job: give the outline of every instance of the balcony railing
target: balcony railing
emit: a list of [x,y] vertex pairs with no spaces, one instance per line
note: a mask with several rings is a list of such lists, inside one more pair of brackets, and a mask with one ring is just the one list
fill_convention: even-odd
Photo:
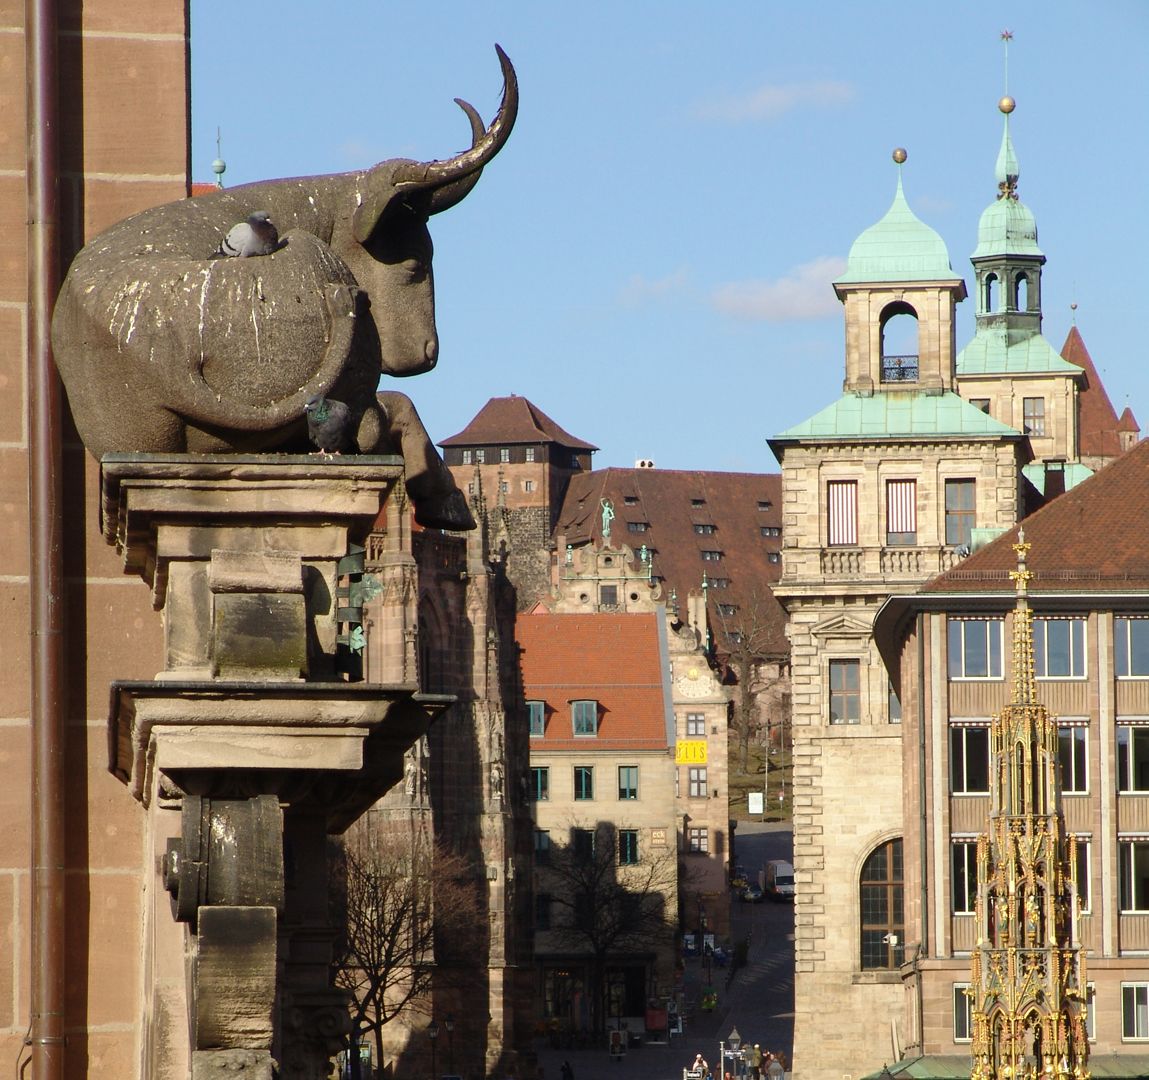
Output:
[[881,359],[881,382],[885,383],[908,382],[917,382],[919,377],[919,355],[907,355],[895,356],[883,355]]

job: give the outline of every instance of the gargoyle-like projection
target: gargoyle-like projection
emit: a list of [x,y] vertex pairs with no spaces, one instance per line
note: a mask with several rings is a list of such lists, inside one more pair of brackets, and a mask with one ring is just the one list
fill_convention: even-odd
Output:
[[[453,485],[408,399],[394,392],[376,394],[380,374],[411,375],[432,369],[438,358],[428,218],[465,198],[510,134],[518,109],[515,69],[497,45],[504,81],[503,103],[488,129],[470,104],[456,99],[471,123],[472,147],[451,159],[421,163],[397,158],[351,173],[260,182],[153,208],[124,220],[96,238],[76,256],[59,294],[53,321],[53,348],[79,434],[95,457],[108,452],[199,453],[307,450],[304,406],[320,394],[350,406],[356,447],[362,453],[403,451],[418,515],[421,495],[441,502]],[[230,228],[258,211],[267,211],[279,232],[279,247],[270,254],[249,258],[212,258]]]

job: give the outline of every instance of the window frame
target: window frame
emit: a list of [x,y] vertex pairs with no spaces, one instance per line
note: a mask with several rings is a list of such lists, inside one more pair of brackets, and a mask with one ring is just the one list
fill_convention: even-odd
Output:
[[618,829],[618,866],[631,866],[636,865],[640,862],[639,849],[639,829]]
[[[1118,909],[1120,914],[1149,914],[1149,836],[1137,835],[1124,836],[1118,835]],[[1146,864],[1142,869],[1142,876],[1139,889],[1136,877],[1136,866],[1138,851]]]
[[526,447],[524,453],[524,459],[526,463],[536,463],[536,448],[532,446],[530,447]]
[[571,710],[572,736],[576,738],[595,738],[598,734],[598,712],[599,702],[595,699],[571,699]]
[[[859,917],[858,959],[860,970],[896,970],[904,962],[905,948],[905,908],[904,853],[902,836],[891,838],[876,845],[865,859],[858,877]],[[884,891],[884,905],[887,915],[885,919],[867,921],[867,913],[873,906],[867,903],[868,890],[875,896]],[[886,871],[883,877],[866,877],[871,867],[875,866],[879,853],[883,853]],[[874,959],[881,950],[869,947],[883,945],[885,954],[880,963],[867,962],[867,957]],[[882,934],[882,938],[873,938],[874,934]]]
[[[1089,756],[1089,725],[1087,721],[1059,718],[1057,725],[1058,739],[1059,786],[1062,795],[1090,795]],[[1072,736],[1071,753],[1072,786],[1065,786],[1065,748],[1064,741],[1066,736]]]
[[[954,477],[944,479],[944,499],[943,503],[945,544],[950,547],[969,546],[971,542],[972,530],[976,526],[977,492],[976,478],[971,477]],[[970,505],[951,505],[968,501]]]
[[[1091,896],[1091,857],[1092,837],[1088,834],[1078,834],[1076,838],[1076,860],[1077,864],[1074,868],[1077,882],[1077,892],[1079,903],[1079,914],[1088,915],[1092,913]],[[1084,887],[1081,881],[1084,875]]]
[[[1088,653],[1087,620],[1080,616],[1037,616],[1033,621],[1034,670],[1036,679],[1043,681],[1085,680],[1088,676]],[[1068,624],[1067,658],[1069,673],[1049,673],[1049,632],[1052,625]]]
[[[968,836],[951,837],[951,856],[950,865],[951,885],[950,892],[951,914],[957,916],[970,916],[975,914],[978,888],[977,869],[977,838]],[[959,897],[959,848],[960,852],[962,882]]]
[[[953,1040],[955,1044],[972,1043],[973,1025],[973,1003],[969,991],[971,984],[966,982],[953,984]],[[965,1034],[961,1034],[958,1029],[964,1025]]]
[[707,765],[693,765],[688,767],[687,773],[688,777],[688,798],[708,798],[708,780]]
[[[947,680],[952,681],[1004,681],[1004,619],[1000,617],[983,616],[948,616],[946,620],[947,648]],[[971,630],[979,624],[984,625],[985,641],[985,674],[970,673],[973,666],[970,657],[972,652],[968,638]],[[954,635],[960,633],[960,647],[956,658],[960,672],[955,674],[955,654]]]
[[[1149,679],[1149,616],[1127,616],[1119,615],[1114,617],[1113,637],[1114,641],[1114,670],[1118,679]],[[1144,633],[1135,636],[1139,638],[1144,637],[1144,641],[1136,641],[1132,631],[1134,626],[1140,627]],[[1134,661],[1146,663],[1143,670],[1133,670]],[[1144,649],[1144,656],[1138,656],[1135,651],[1135,646]]]
[[[1139,722],[1129,722],[1130,718],[1125,718],[1126,722],[1122,723],[1120,719],[1116,725],[1115,746],[1117,777],[1117,794],[1122,795],[1140,795],[1149,794],[1149,724],[1143,720]],[[1136,761],[1130,754],[1135,748],[1133,735],[1137,735],[1136,742],[1143,744],[1143,757]],[[1135,775],[1144,774],[1144,786],[1136,786]]]
[[546,716],[546,704],[544,700],[526,700],[529,738],[538,738],[545,736]]
[[858,495],[859,483],[857,479],[834,479],[826,481],[826,538],[828,547],[857,547],[859,543],[858,520]]
[[[639,765],[621,765],[617,767],[618,773],[618,800],[623,801],[631,801],[639,799]],[[628,782],[624,784],[624,771],[628,774],[627,778]]]
[[706,737],[706,718],[704,713],[687,712],[685,715],[685,732],[688,737]]
[[461,455],[461,463],[465,465],[469,465],[473,464],[473,449],[463,449]]
[[[828,706],[828,723],[834,726],[851,726],[861,724],[862,701],[861,658],[829,658],[827,672]],[[854,686],[835,686],[836,673],[845,673],[853,670],[855,682]],[[835,714],[836,703],[840,704],[847,703],[847,714],[838,719]],[[854,703],[856,715],[852,717],[848,715],[848,703]]]
[[[950,796],[984,797],[990,794],[990,722],[978,720],[972,723],[964,719],[959,723],[951,722],[949,741],[949,768]],[[984,741],[984,756],[977,754],[977,762],[984,770],[984,788],[970,786],[978,782],[979,776],[971,776],[970,763],[974,756],[970,752],[970,740],[975,733]],[[960,738],[961,751],[959,756],[956,744]],[[961,778],[957,777],[960,759]]]
[[[886,546],[916,546],[918,542],[917,478],[888,478],[885,482],[885,500]],[[894,530],[893,525],[909,525],[913,528]]]
[[573,765],[572,778],[573,782],[572,791],[574,801],[594,801],[594,766],[588,765]]
[[1046,437],[1046,414],[1044,397],[1023,397],[1022,406],[1023,434],[1039,437]]
[[693,854],[709,854],[709,829],[705,826],[692,826],[687,827],[686,852]]
[[530,766],[532,802],[549,801],[549,766]]
[[[1149,1041],[1149,982],[1129,982],[1121,981],[1121,1013],[1122,1021],[1121,1036],[1122,1042],[1142,1042]],[[1134,1032],[1128,1031],[1127,1022],[1132,1017]],[[1133,995],[1129,996],[1129,991],[1133,991]],[[1129,1012],[1131,1003],[1133,1012]]]
[[474,455],[475,464],[479,464],[481,465],[486,463],[486,452],[485,448],[475,448]]
[[533,852],[536,865],[549,865],[552,847],[549,830],[535,828],[534,833],[534,843]]

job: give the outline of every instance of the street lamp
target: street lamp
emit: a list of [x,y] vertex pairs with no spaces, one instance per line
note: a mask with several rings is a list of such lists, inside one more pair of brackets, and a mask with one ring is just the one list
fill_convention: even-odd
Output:
[[[733,1072],[735,1076],[740,1075],[740,1061],[741,1063],[740,1051],[742,1040],[740,1035],[735,1025],[732,1029],[727,1041],[731,1048],[733,1063]],[[724,1065],[723,1072],[725,1072]]]
[[453,1045],[453,1034],[455,1025],[454,1021],[453,1014],[449,1013],[445,1020],[444,1025],[449,1037],[448,1051],[449,1055],[449,1072],[453,1075],[455,1074]]
[[439,1026],[436,1020],[432,1019],[427,1030],[428,1036],[431,1042],[432,1080],[435,1076],[437,1071],[436,1066],[436,1050],[437,1040],[439,1033]]

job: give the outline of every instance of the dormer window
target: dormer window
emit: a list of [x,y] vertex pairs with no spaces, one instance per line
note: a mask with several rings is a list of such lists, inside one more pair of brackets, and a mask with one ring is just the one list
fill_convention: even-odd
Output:
[[597,736],[598,704],[597,699],[572,700],[572,731],[575,736]]

